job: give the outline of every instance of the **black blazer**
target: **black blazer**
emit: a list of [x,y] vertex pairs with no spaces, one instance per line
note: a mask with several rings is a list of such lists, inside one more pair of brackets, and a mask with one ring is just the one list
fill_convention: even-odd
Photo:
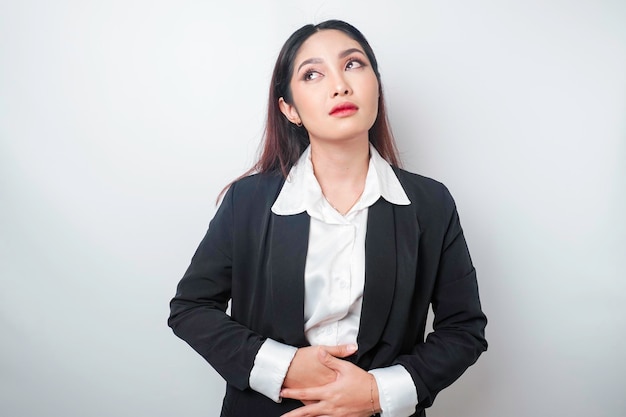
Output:
[[[424,408],[430,406],[438,392],[456,380],[487,348],[484,332],[486,318],[481,310],[476,277],[453,200],[445,186],[433,180],[393,168],[411,202],[408,206],[393,205],[381,198],[369,209],[366,239],[366,271],[360,328],[357,340],[359,350],[350,360],[365,370],[401,363],[409,372],[417,388],[419,403],[415,416],[424,416]],[[306,213],[290,216],[275,215],[270,211],[284,181],[280,176],[258,174],[237,181],[230,188],[209,227],[171,301],[171,315],[168,322],[175,334],[187,342],[214,367],[227,382],[227,391],[221,416],[278,416],[302,404],[297,401],[285,400],[278,404],[249,388],[248,379],[257,353],[266,337],[296,347],[308,346],[304,331],[304,273],[310,218]],[[434,311],[434,331],[425,338],[425,325],[430,304]],[[232,299],[230,317],[224,312]]]

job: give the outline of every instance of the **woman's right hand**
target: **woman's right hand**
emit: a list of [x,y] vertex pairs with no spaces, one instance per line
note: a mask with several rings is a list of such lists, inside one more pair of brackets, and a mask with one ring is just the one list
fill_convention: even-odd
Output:
[[318,350],[323,349],[331,355],[338,358],[343,358],[353,355],[357,350],[357,346],[352,344],[332,346],[311,346],[298,349],[289,367],[283,383],[283,388],[309,388],[321,386],[336,381],[336,372],[322,364],[318,359]]

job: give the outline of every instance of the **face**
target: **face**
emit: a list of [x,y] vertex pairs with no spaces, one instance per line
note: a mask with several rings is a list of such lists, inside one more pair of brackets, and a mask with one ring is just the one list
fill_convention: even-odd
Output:
[[293,73],[290,84],[292,95],[292,103],[287,103],[282,97],[279,101],[280,109],[291,122],[297,124],[302,123],[307,130],[312,144],[316,141],[334,141],[354,139],[367,141],[369,130],[375,122],[378,111],[379,83],[365,52],[358,42],[338,30],[323,30],[312,35],[303,43],[294,60]]

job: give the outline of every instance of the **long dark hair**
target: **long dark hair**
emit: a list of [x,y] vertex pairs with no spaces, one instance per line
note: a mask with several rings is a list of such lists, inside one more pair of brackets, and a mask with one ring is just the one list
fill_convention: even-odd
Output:
[[394,166],[401,166],[396,145],[388,122],[382,85],[376,57],[371,47],[361,32],[350,24],[339,20],[328,20],[316,25],[310,24],[302,27],[292,34],[283,46],[278,56],[271,79],[268,103],[267,119],[261,153],[257,162],[239,178],[255,173],[272,173],[281,175],[286,178],[291,168],[299,158],[309,143],[308,131],[302,126],[297,126],[289,121],[280,110],[278,104],[281,97],[288,103],[292,105],[292,93],[290,87],[290,82],[293,74],[295,57],[303,43],[312,35],[323,30],[339,30],[360,44],[367,56],[378,81],[379,87],[378,113],[375,121],[369,132],[368,139],[384,159]]

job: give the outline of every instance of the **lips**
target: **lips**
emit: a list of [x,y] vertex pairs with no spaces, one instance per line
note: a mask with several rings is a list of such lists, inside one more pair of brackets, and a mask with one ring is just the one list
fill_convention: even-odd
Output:
[[337,117],[344,117],[352,115],[358,111],[358,107],[351,103],[347,102],[343,103],[337,105],[330,110],[329,115]]

